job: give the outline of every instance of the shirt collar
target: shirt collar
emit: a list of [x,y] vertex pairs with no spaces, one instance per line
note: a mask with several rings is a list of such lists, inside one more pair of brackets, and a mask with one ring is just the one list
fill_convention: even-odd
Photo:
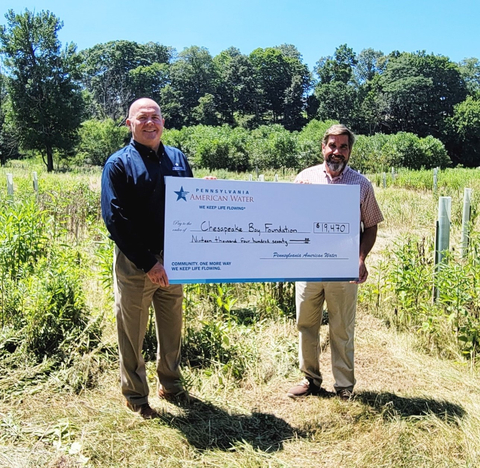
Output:
[[333,181],[342,180],[344,176],[350,169],[351,168],[347,165],[345,166],[343,170],[338,176],[334,177],[333,177],[327,172],[326,168],[326,164],[324,161],[323,166],[323,170],[327,178]]
[[160,142],[160,144],[157,152],[156,152],[150,148],[138,142],[132,138],[130,142],[131,145],[139,152],[142,157],[146,157],[151,159],[160,160],[162,156],[164,153],[164,147],[162,142]]

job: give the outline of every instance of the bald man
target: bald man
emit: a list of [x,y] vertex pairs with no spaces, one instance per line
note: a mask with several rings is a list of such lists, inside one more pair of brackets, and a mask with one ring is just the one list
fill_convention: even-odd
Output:
[[109,157],[102,172],[102,192],[101,197],[102,215],[111,239],[115,242],[114,277],[115,306],[120,364],[121,388],[128,408],[147,419],[158,417],[158,413],[150,407],[148,400],[149,390],[142,351],[143,343],[148,322],[150,305],[154,306],[157,341],[157,372],[159,397],[172,402],[182,402],[189,398],[182,385],[180,365],[183,290],[181,285],[170,285],[163,264],[165,195],[164,176],[193,177],[192,171],[184,154],[178,149],[163,145],[161,139],[165,123],[159,105],[151,99],[143,98],[137,100],[131,105],[126,123],[132,134],[131,143]]

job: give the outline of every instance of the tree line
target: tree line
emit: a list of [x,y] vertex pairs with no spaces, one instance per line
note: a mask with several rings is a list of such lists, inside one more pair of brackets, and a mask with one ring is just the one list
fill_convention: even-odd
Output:
[[[295,140],[309,126],[332,120],[346,124],[357,134],[371,139],[371,146],[388,140],[378,135],[393,136],[399,134],[398,141],[432,138],[439,141],[448,155],[446,161],[470,167],[480,165],[480,60],[471,57],[456,64],[443,55],[394,51],[388,54],[366,48],[357,54],[346,44],[338,45],[332,56],[320,57],[312,71],[303,63],[301,54],[294,45],[284,44],[274,47],[258,48],[246,56],[233,46],[212,57],[206,47],[192,46],[179,52],[171,47],[154,42],[143,44],[125,40],[112,41],[79,51],[73,43],[63,47],[57,37],[63,23],[50,11],[16,13],[10,9],[5,15],[6,24],[0,27],[0,51],[2,62],[0,77],[0,157],[2,162],[30,151],[41,152],[49,170],[53,170],[54,157],[88,159],[94,163],[102,163],[109,153],[99,157],[98,150],[113,151],[124,143],[126,136],[122,126],[130,103],[138,97],[148,96],[160,102],[168,128],[180,132],[187,128],[202,127],[202,132],[191,130],[200,138],[219,132],[238,139],[244,130],[260,139],[268,134],[278,135],[285,130]],[[248,167],[255,158],[251,148],[242,166]],[[404,164],[420,165],[413,155],[402,159]],[[298,165],[303,157],[299,154],[289,164]],[[314,144],[318,145],[319,135],[312,135]],[[432,159],[445,160],[443,154]],[[242,159],[242,152],[237,151],[236,157]]]

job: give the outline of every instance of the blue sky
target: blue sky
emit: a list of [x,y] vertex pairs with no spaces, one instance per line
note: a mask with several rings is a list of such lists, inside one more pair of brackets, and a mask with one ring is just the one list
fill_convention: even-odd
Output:
[[396,50],[410,52],[424,50],[428,53],[444,55],[457,62],[470,57],[480,58],[480,0],[306,0],[172,0],[168,1],[150,0],[21,0],[11,1],[0,0],[0,24],[6,24],[4,13],[13,6],[14,12],[50,10],[65,23],[58,36],[63,43],[74,42],[80,50],[113,40],[131,40],[141,43],[152,41],[174,47],[178,52],[193,45],[206,47],[213,57],[230,46],[238,47],[242,53],[248,54],[258,47],[264,48],[284,44],[294,44],[303,56],[303,60],[311,69],[322,56],[333,55],[336,47],[345,43],[357,53],[366,48],[373,48],[386,54]]

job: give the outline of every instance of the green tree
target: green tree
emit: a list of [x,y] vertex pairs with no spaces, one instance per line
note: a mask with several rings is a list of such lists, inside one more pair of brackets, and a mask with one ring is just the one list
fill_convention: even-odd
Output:
[[217,89],[217,108],[221,114],[223,122],[232,125],[236,125],[240,124],[250,128],[258,125],[260,121],[260,105],[262,98],[262,91],[255,77],[255,70],[248,56],[241,54],[239,50],[233,47],[223,51],[213,59],[219,75],[219,81]]
[[310,85],[310,74],[306,65],[301,62],[300,56],[294,47],[289,45],[284,45],[275,48],[255,49],[250,55],[250,60],[255,70],[255,77],[262,91],[261,108],[261,113],[265,123],[277,123],[285,125],[289,129],[300,129],[302,122],[302,111],[305,106],[305,97]]
[[168,83],[165,66],[169,64],[173,52],[171,48],[152,42],[141,44],[133,41],[119,40],[96,45],[81,52],[82,62],[82,80],[85,87],[92,95],[102,111],[98,117],[116,120],[125,116],[131,102],[137,98],[145,96],[157,99],[162,88]]
[[476,58],[469,58],[462,60],[459,64],[460,73],[465,81],[469,94],[480,96],[480,61]]
[[334,56],[322,57],[317,63],[315,67],[315,71],[318,76],[320,84],[327,84],[333,82],[341,82],[346,84],[352,81],[355,67],[357,63],[356,55],[352,48],[348,47],[346,43],[336,48]]
[[165,63],[154,62],[152,65],[141,65],[134,69],[129,71],[129,75],[128,79],[131,87],[132,98],[149,97],[159,103],[162,90],[169,82],[169,66]]
[[199,122],[201,122],[205,125],[215,126],[220,124],[220,116],[215,103],[215,98],[212,94],[206,93],[205,95],[200,97],[198,101],[198,105],[192,109],[192,116]]
[[358,55],[353,72],[356,82],[361,85],[374,79],[374,77],[382,73],[386,67],[387,59],[381,51],[376,51],[370,47],[362,50]]
[[335,81],[318,85],[315,91],[315,96],[319,104],[316,116],[317,120],[337,120],[350,127],[355,128],[354,119],[357,93],[355,87],[340,81]]
[[447,147],[454,162],[469,167],[476,167],[480,166],[480,100],[469,96],[464,102],[460,103],[455,106],[454,115],[448,119],[448,140]]
[[317,63],[315,67],[315,71],[318,77],[318,83],[314,91],[315,106],[317,110],[314,118],[321,121],[328,120],[337,120],[351,127],[355,130],[355,121],[354,117],[356,113],[357,95],[358,91],[354,79],[354,70],[357,63],[356,55],[353,50],[344,44],[336,48],[334,56],[322,57]]
[[63,24],[56,16],[46,10],[36,14],[27,10],[22,14],[16,14],[10,9],[6,15],[7,25],[0,28],[0,43],[8,73],[7,85],[11,101],[11,117],[16,127],[20,129],[18,136],[21,148],[39,150],[46,158],[47,171],[53,171],[53,153],[55,148],[66,152],[73,148],[77,139],[77,131],[82,118],[83,102],[79,86],[75,81],[78,77],[78,56],[72,43],[62,50],[57,35]]
[[7,79],[5,75],[0,74],[0,164],[4,165],[7,160],[18,156],[18,139],[15,130],[15,126],[11,120],[11,112],[9,112],[11,105],[7,90]]
[[390,56],[385,70],[379,77],[380,91],[379,98],[385,103],[383,118],[383,122],[392,134],[401,131],[414,133],[420,136],[431,135],[442,139],[445,127],[445,119],[453,114],[454,106],[465,99],[467,93],[466,86],[458,67],[446,57],[419,52],[414,54],[410,53],[403,53],[396,56]]
[[[216,91],[218,83],[218,74],[212,58],[207,49],[203,47],[193,46],[180,52],[177,59],[170,65],[170,77],[173,94],[172,95],[180,106],[179,111],[182,118],[182,125],[189,125],[201,123],[203,108],[204,107],[210,118],[217,106]],[[201,101],[199,101],[208,94],[214,96],[213,100],[207,97]],[[194,114],[193,110],[199,106],[200,106]]]

